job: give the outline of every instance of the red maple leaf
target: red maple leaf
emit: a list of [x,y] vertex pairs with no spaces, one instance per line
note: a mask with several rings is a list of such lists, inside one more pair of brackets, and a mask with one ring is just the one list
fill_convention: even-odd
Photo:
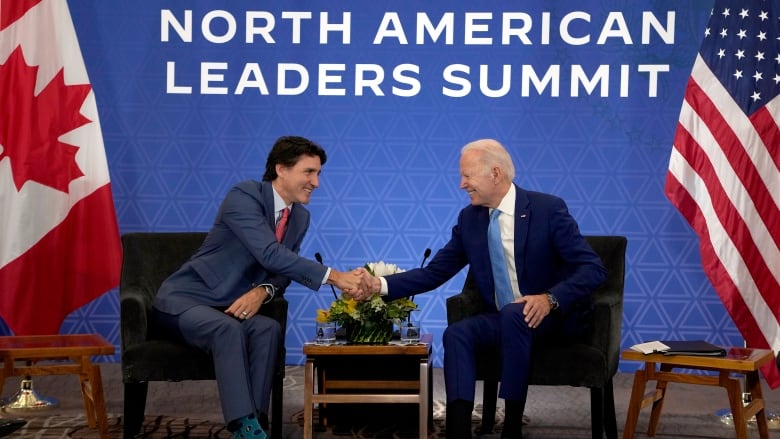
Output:
[[90,84],[69,86],[64,84],[64,76],[62,68],[37,96],[34,95],[38,66],[27,66],[21,48],[17,47],[0,68],[0,146],[0,160],[9,157],[14,181],[18,191],[29,179],[67,193],[70,181],[84,175],[76,163],[75,158],[78,147],[58,141],[60,136],[92,121],[80,114],[80,109],[91,88]]

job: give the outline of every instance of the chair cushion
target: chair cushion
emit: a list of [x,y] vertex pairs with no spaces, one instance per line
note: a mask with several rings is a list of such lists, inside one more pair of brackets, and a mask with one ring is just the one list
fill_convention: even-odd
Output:
[[533,356],[530,383],[534,385],[565,385],[587,387],[603,387],[612,376],[608,376],[607,360],[603,353],[591,346],[584,344],[575,344],[564,346],[544,347],[536,350]]
[[[608,373],[605,356],[598,350],[586,344],[571,344],[573,345],[551,346],[536,348],[532,357],[530,380],[530,385],[568,385],[578,387],[603,387],[611,377]],[[494,359],[501,357],[497,349],[479,354],[477,362],[477,374],[480,379],[499,381],[500,375],[500,363]]]
[[128,347],[122,354],[123,382],[164,381],[205,380],[214,380],[215,376],[211,357],[199,349],[185,345],[181,343],[167,340],[152,340]]

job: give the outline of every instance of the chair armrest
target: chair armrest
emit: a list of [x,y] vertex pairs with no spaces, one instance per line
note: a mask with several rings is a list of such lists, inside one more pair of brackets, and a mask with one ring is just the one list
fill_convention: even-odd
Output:
[[482,312],[484,308],[484,301],[477,295],[464,292],[446,298],[446,304],[448,324],[451,324],[458,321],[478,314]]
[[605,291],[606,294],[601,294],[594,299],[594,303],[592,345],[596,347],[605,354],[610,374],[614,375],[618,369],[620,351],[623,305],[620,292],[613,293]]
[[122,347],[124,351],[129,347],[146,341],[148,336],[151,308],[151,304],[145,294],[139,291],[135,291],[125,288],[120,295],[120,309],[121,337]]

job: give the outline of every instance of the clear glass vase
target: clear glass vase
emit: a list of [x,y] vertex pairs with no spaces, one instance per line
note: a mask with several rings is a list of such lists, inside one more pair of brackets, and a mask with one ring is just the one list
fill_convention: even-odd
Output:
[[345,325],[345,335],[348,344],[386,344],[391,340],[393,332],[393,324],[392,320],[376,320],[365,322],[355,322]]

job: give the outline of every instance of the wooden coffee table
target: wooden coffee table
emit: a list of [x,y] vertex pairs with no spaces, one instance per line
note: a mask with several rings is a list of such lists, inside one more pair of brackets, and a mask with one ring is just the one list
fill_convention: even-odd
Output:
[[89,428],[98,427],[101,437],[108,438],[108,429],[101,375],[99,366],[90,361],[91,356],[100,355],[113,355],[115,350],[114,346],[98,334],[73,334],[69,335],[21,336],[0,336],[0,357],[4,363],[0,375],[0,395],[6,378],[16,376],[62,375],[73,374],[78,375],[87,416]]
[[[632,438],[636,429],[639,412],[642,408],[652,405],[647,435],[651,437],[655,435],[668,383],[673,382],[724,387],[727,392],[736,432],[737,439],[748,439],[747,420],[753,416],[756,418],[759,434],[762,439],[769,439],[765,402],[762,393],[758,369],[775,358],[772,350],[740,348],[727,348],[727,356],[721,357],[651,354],[646,355],[630,349],[624,350],[621,355],[624,360],[639,361],[644,362],[644,367],[635,372],[633,384],[623,436],[624,439]],[[745,376],[745,391],[750,393],[751,399],[748,404],[743,404],[741,381],[731,374],[740,374]],[[718,375],[703,375],[672,371],[674,369],[714,371]],[[647,381],[657,381],[655,390],[644,394]]]
[[[419,344],[403,345],[396,343],[384,345],[350,345],[342,343],[327,345],[305,344],[302,351],[306,356],[304,394],[304,439],[311,439],[313,434],[313,405],[331,403],[410,403],[419,405],[419,438],[427,438],[430,409],[430,359],[432,343],[432,334],[424,334]],[[411,379],[375,377],[368,379],[345,377],[329,373],[343,370],[346,364],[361,359],[377,360],[384,363],[389,371],[393,368],[393,364],[405,360],[418,362],[418,373]],[[315,368],[317,369],[319,383],[315,383]]]

